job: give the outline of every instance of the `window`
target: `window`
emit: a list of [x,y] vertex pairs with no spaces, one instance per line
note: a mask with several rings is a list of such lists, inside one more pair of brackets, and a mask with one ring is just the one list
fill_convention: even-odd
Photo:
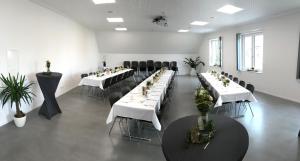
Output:
[[237,69],[240,71],[251,71],[262,72],[263,70],[263,33],[261,32],[256,32],[254,33],[237,34]]
[[222,64],[222,40],[220,36],[219,38],[217,38],[209,40],[209,65],[212,66],[220,66],[221,68]]

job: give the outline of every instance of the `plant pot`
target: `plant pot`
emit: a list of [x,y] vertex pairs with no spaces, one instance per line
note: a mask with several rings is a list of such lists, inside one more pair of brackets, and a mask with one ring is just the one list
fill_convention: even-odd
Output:
[[196,76],[196,69],[195,68],[191,68],[190,75],[191,76]]
[[26,121],[26,114],[24,117],[18,118],[14,116],[14,122],[17,127],[23,127],[25,125]]

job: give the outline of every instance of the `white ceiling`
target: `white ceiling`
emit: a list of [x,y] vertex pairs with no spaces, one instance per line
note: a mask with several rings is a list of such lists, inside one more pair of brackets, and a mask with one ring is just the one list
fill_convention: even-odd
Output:
[[[156,31],[177,32],[178,29],[189,29],[193,32],[200,33],[210,32],[221,28],[246,23],[284,13],[296,10],[300,8],[300,0],[115,0],[118,2],[114,4],[95,5],[91,0],[30,0],[43,6],[62,13],[95,30],[104,31],[113,31],[115,27],[127,27],[129,31]],[[229,15],[217,12],[217,9],[225,5],[226,4],[230,4],[244,9],[244,10],[233,15]],[[168,18],[168,22],[169,26],[165,28],[152,24],[152,18],[162,13],[163,11]],[[106,20],[107,17],[123,17],[125,22],[123,23],[108,23]],[[195,20],[211,22],[205,26],[191,26],[190,23]],[[112,13],[108,13],[108,11],[112,11]],[[209,17],[215,17],[213,19]]]

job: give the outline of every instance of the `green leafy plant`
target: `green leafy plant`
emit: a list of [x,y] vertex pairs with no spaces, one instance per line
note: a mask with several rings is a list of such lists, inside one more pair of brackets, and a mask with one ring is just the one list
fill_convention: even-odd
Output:
[[203,88],[198,88],[195,93],[195,102],[199,111],[203,114],[205,114],[211,110],[213,106],[213,99],[211,95],[210,95],[208,91]]
[[196,69],[198,65],[203,64],[201,65],[205,66],[205,63],[199,59],[201,58],[199,57],[198,57],[194,59],[192,58],[185,58],[184,63],[187,64],[192,68]]
[[3,86],[1,86],[0,98],[2,101],[2,105],[3,107],[6,103],[10,102],[11,106],[11,109],[15,103],[16,111],[15,117],[20,118],[25,116],[25,115],[20,109],[21,101],[26,102],[24,103],[30,104],[32,101],[32,97],[35,96],[34,93],[31,92],[30,88],[33,84],[34,83],[25,84],[25,76],[17,74],[17,76],[11,76],[9,73],[8,77],[6,77],[2,74],[1,73],[0,79],[3,83]]

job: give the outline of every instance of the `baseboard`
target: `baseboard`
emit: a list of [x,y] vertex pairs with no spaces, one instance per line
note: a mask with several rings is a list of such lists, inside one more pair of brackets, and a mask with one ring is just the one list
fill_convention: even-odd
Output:
[[285,98],[287,97],[277,95],[275,94],[271,94],[271,93],[259,90],[255,90],[260,93],[261,93],[275,97],[290,101],[296,103],[300,104],[300,101],[299,100],[295,100],[290,98]]

